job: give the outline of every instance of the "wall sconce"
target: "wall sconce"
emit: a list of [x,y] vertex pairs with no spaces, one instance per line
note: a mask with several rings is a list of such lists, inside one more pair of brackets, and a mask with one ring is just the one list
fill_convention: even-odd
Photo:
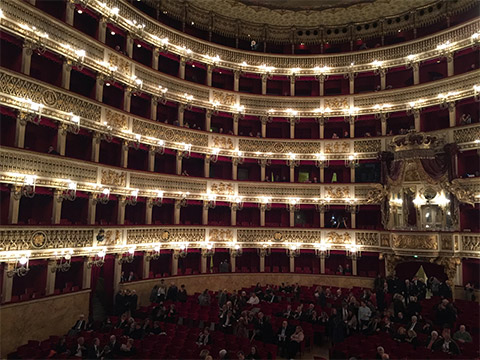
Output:
[[45,32],[40,31],[34,26],[31,27],[25,24],[20,24],[19,27],[29,32],[30,38],[31,49],[36,52],[40,55],[44,54],[46,50],[46,46],[45,39],[49,39],[49,35]]
[[241,211],[243,208],[243,198],[241,197],[236,197],[232,196],[230,202],[230,208],[234,211]]
[[242,255],[243,253],[243,251],[241,247],[238,243],[234,242],[233,242],[229,250],[231,256],[234,257],[238,257]]
[[243,156],[243,152],[235,149],[234,154],[232,157],[232,164],[236,166],[240,165],[238,164],[243,164],[244,160]]
[[161,207],[163,202],[163,200],[164,192],[160,190],[157,191],[157,196],[153,198],[152,198],[151,202],[153,206],[156,206]]
[[300,160],[296,159],[296,155],[292,153],[288,153],[289,159],[287,161],[287,165],[290,167],[298,167],[300,164]]
[[187,193],[181,193],[180,199],[178,200],[176,204],[177,208],[186,207],[187,207],[188,203],[187,202],[187,195],[189,195],[188,191]]
[[204,245],[201,250],[202,257],[213,257],[215,250],[214,243],[212,243],[208,241],[207,240],[204,244]]
[[362,255],[360,246],[353,244],[351,245],[346,245],[346,253],[347,257],[353,260],[355,260],[361,257]]
[[268,241],[268,242],[263,243],[261,248],[258,248],[257,251],[260,257],[263,257],[271,255],[271,251],[272,241]]
[[300,204],[298,203],[299,199],[294,198],[290,198],[289,201],[289,202],[286,206],[289,212],[298,212],[300,209]]
[[69,180],[68,181],[67,189],[63,190],[63,191],[61,195],[62,199],[72,201],[76,200],[77,183]]
[[407,104],[407,111],[406,109],[407,115],[414,115],[414,116],[419,113],[421,109],[421,104],[426,101],[424,99],[420,99],[416,101],[412,101]]
[[157,145],[155,146],[153,146],[153,151],[154,151],[160,155],[163,155],[165,152],[165,144],[164,140],[158,140]]
[[168,93],[168,88],[164,87],[160,85],[159,84],[158,91],[160,96],[159,97],[159,101],[164,105],[165,105],[167,101],[166,96],[167,91]]
[[50,270],[53,272],[64,272],[68,271],[71,267],[71,258],[74,250],[70,250],[65,253],[63,250],[60,254],[56,252],[54,253],[55,257],[55,266]]
[[112,133],[113,127],[111,126],[106,122],[104,122],[103,125],[105,127],[105,131],[101,134],[101,139],[109,143],[112,141],[113,137]]
[[288,119],[290,124],[295,124],[299,122],[300,120],[300,118],[298,116],[298,111],[292,109],[288,109],[284,111],[288,114]]
[[316,211],[321,213],[325,213],[329,211],[330,209],[330,198],[325,198],[324,200],[320,200],[316,199],[317,201],[317,203],[315,205]]
[[271,159],[267,158],[267,154],[262,155],[264,156],[264,157],[258,160],[259,165],[262,166],[270,166],[271,164]]
[[18,257],[15,261],[13,269],[9,270],[6,271],[7,277],[11,278],[15,276],[21,277],[26,276],[30,269],[29,266],[29,254],[25,254],[25,255]]
[[93,258],[93,259],[87,262],[87,266],[88,268],[92,268],[93,266],[97,267],[101,267],[104,265],[105,261],[106,252],[105,249],[101,249],[103,250],[98,251]]
[[432,200],[432,203],[437,205],[444,209],[445,208],[449,205],[450,201],[445,195],[444,191],[439,192],[441,193],[437,193],[436,197]]
[[177,156],[179,156],[186,159],[190,158],[191,153],[191,149],[192,145],[191,144],[187,144],[183,143],[181,144],[183,148],[183,149],[177,151]]
[[259,199],[260,201],[258,205],[261,211],[267,211],[271,210],[272,205],[271,204],[271,198],[267,197],[263,197]]
[[300,244],[296,243],[297,244],[291,244],[287,250],[286,250],[288,257],[290,257],[291,258],[300,256]]
[[345,159],[345,167],[353,169],[359,167],[359,160],[357,156],[357,153],[353,153],[355,154],[349,155],[347,159]]
[[35,194],[36,184],[36,180],[37,176],[35,175],[26,175],[23,180],[23,183],[21,191],[22,196],[24,196],[28,198],[33,198]]
[[184,258],[187,256],[188,252],[188,242],[177,243],[178,249],[174,252],[174,256],[176,259],[180,258]]
[[359,212],[359,206],[356,199],[347,199],[347,203],[345,207],[345,211],[352,214],[355,214]]
[[427,202],[424,198],[421,197],[419,193],[417,193],[415,198],[412,201],[414,205],[414,206],[418,208],[428,203]]
[[161,244],[157,244],[159,245],[155,245],[154,248],[146,253],[145,258],[148,261],[152,260],[156,260],[160,257],[161,249]]
[[104,205],[108,203],[109,201],[110,193],[110,189],[108,188],[104,188],[100,194],[98,194],[97,199],[100,203]]
[[383,61],[374,60],[371,64],[374,68],[374,74],[377,75],[381,74],[385,74],[385,73],[387,69],[386,69],[382,67],[383,63]]
[[389,115],[388,109],[392,107],[392,105],[390,104],[385,104],[379,105],[381,104],[377,104],[373,107],[376,111],[374,115],[375,117],[375,119],[379,119],[383,121],[384,121],[389,118],[390,114]]
[[72,133],[74,134],[78,134],[80,130],[80,116],[76,115],[75,115],[72,113],[70,113],[71,119],[70,117],[71,122],[72,123],[68,124],[67,130]]
[[125,200],[127,205],[135,206],[137,204],[138,194],[138,190],[133,190],[129,196],[125,198],[127,199]]
[[216,206],[216,195],[214,194],[209,194],[208,196],[208,200],[204,201],[204,209],[214,209]]
[[192,102],[194,98],[193,95],[192,95],[185,93],[184,96],[185,101],[186,99],[186,104],[185,102],[186,108],[187,110],[191,110],[192,106]]
[[118,67],[110,64],[107,62],[100,62],[100,63],[105,69],[104,80],[105,86],[109,87],[110,86],[114,84],[115,84],[116,71],[118,70]]
[[135,247],[130,247],[127,252],[123,253],[121,258],[119,260],[119,264],[128,263],[132,263],[134,260],[135,251]]
[[315,163],[316,167],[321,168],[328,168],[329,164],[329,160],[323,153],[319,153],[315,155],[316,157]]
[[231,107],[233,107],[233,111],[239,114],[240,115],[244,115],[245,113],[245,106],[239,104],[235,104]]
[[353,124],[358,114],[359,108],[357,107],[351,107],[343,110],[344,114],[344,121],[350,124]]
[[23,119],[36,125],[39,125],[41,121],[41,116],[44,106],[43,104],[34,102],[30,99],[28,99],[18,98],[19,102],[21,102],[23,108],[20,114]]
[[474,99],[477,103],[478,102],[480,101],[480,85],[475,85],[473,86],[474,94]]
[[216,148],[213,148],[212,150],[212,154],[208,156],[210,156],[210,161],[214,163],[216,163],[218,159],[218,154],[219,156],[220,149]]
[[143,81],[140,79],[135,75],[133,75],[131,79],[132,79],[133,82],[132,95],[137,96],[141,94],[143,86]]
[[[140,147],[141,135],[139,134],[135,134],[135,140],[133,141],[129,140],[128,142],[128,146],[136,150],[138,150]],[[124,132],[126,132],[125,130]]]
[[455,100],[450,99],[453,97],[454,97],[460,93],[456,92],[449,92],[446,94],[441,93],[436,97],[439,99],[441,99],[441,103],[439,105],[441,109],[448,109],[454,106],[455,104]]
[[330,244],[320,243],[316,243],[314,244],[315,250],[315,254],[318,258],[325,259],[329,257],[330,255],[330,250],[331,246]]

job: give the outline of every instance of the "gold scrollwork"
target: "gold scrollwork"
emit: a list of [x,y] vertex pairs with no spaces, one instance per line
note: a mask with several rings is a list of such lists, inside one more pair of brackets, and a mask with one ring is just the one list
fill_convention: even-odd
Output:
[[348,186],[342,187],[332,187],[328,186],[326,187],[325,188],[325,197],[327,197],[333,199],[347,198],[350,197],[350,190]]
[[324,107],[326,108],[335,109],[344,109],[349,107],[348,100],[347,98],[335,98],[331,99],[325,99],[324,103]]
[[210,188],[211,192],[218,195],[234,195],[234,185],[229,183],[226,183],[221,182],[217,183],[212,183],[211,187]]
[[325,153],[349,153],[350,151],[350,145],[348,142],[344,141],[340,142],[336,141],[334,142],[326,143],[325,146]]
[[232,139],[227,137],[215,136],[214,135],[212,139],[213,145],[213,147],[218,148],[226,149],[230,150],[234,149],[234,145]]
[[236,104],[236,96],[233,94],[231,94],[223,92],[216,91],[212,91],[212,101],[213,103],[217,102],[223,105],[225,105],[232,106]]
[[105,109],[105,118],[108,124],[114,128],[120,130],[129,128],[128,127],[128,125],[127,116],[123,114],[113,111],[109,109]]
[[101,173],[101,182],[103,185],[122,186],[126,186],[126,173],[124,172],[119,172],[108,169],[109,170],[102,170]]
[[435,235],[409,235],[393,234],[393,247],[401,249],[409,249],[432,250],[438,250],[438,243]]
[[463,236],[462,237],[462,246],[464,251],[480,251],[480,236],[470,235],[465,235]]
[[213,229],[209,231],[210,241],[219,242],[228,242],[233,240],[233,234],[232,230],[226,229]]
[[31,238],[31,244],[34,248],[39,249],[44,247],[47,241],[47,235],[44,233],[46,232],[38,231],[34,233]]
[[277,231],[277,232],[274,233],[273,240],[277,242],[278,242],[282,241],[283,235],[282,233]]
[[331,232],[327,233],[326,237],[326,241],[329,243],[338,244],[348,244],[352,243],[350,234],[347,232],[343,233],[343,234],[335,232]]

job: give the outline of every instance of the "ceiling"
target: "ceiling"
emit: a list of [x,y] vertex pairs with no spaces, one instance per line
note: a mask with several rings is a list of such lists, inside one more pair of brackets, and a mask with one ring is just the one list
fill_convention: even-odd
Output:
[[271,9],[285,9],[294,11],[307,10],[322,10],[334,8],[339,8],[346,7],[357,4],[362,3],[366,3],[373,2],[376,0],[236,0],[248,6],[259,6]]
[[[266,24],[283,27],[288,26],[312,26],[342,24],[370,21],[385,17],[392,16],[406,12],[412,9],[432,3],[432,0],[314,0],[187,0],[194,14],[197,10],[201,13],[207,13],[211,12],[227,18],[240,20],[249,23]],[[178,7],[182,2],[175,0],[163,0],[163,3]]]

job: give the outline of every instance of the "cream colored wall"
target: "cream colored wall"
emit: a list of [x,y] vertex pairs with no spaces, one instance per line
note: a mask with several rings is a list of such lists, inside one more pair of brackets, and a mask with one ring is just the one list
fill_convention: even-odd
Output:
[[80,314],[84,314],[88,320],[90,290],[83,291],[24,302],[4,305],[0,306],[0,338],[1,342],[0,351],[0,358],[4,359],[10,353],[14,351],[20,346],[25,344],[30,340],[37,340],[41,341],[46,339],[51,335],[61,335],[66,333],[74,324]]
[[[228,273],[230,274],[219,274],[199,275],[175,277],[165,278],[165,284],[169,284],[174,283],[178,286],[185,284],[188,294],[192,294],[196,292],[200,292],[206,289],[217,291],[220,289],[227,289],[228,291],[237,290],[243,287],[248,287],[254,285],[259,281],[262,285],[269,284],[279,285],[283,282],[292,284],[297,282],[301,285],[307,286],[311,286],[315,284],[350,288],[355,286],[362,287],[373,287],[373,279],[369,278],[346,276],[315,275],[303,274],[256,273],[252,274]],[[122,284],[121,289],[135,289],[139,298],[139,306],[144,306],[149,305],[149,297],[152,289],[155,284],[159,284],[160,279],[151,279]]]

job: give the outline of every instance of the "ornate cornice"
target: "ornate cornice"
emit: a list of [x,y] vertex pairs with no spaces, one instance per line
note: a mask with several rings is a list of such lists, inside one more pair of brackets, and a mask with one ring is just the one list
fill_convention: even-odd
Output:
[[[28,253],[31,258],[51,258],[55,251],[73,249],[73,256],[92,256],[102,249],[109,253],[121,253],[135,245],[136,251],[150,251],[155,247],[160,245],[162,250],[177,249],[179,243],[188,243],[189,248],[204,248],[207,241],[217,248],[228,247],[237,244],[245,248],[263,248],[267,243],[270,247],[287,249],[293,244],[302,249],[316,249],[321,244],[329,244],[332,250],[345,250],[355,245],[363,251],[372,251],[394,256],[419,255],[433,260],[440,256],[480,258],[480,235],[464,233],[404,233],[381,231],[327,229],[279,228],[256,228],[173,226],[101,227],[95,226],[56,227],[40,226],[4,226],[0,231],[0,261],[14,260],[18,255]],[[97,235],[100,229],[105,229],[103,242],[97,242]]]
[[77,183],[77,190],[94,193],[101,192],[103,188],[109,188],[112,194],[127,196],[131,193],[132,189],[137,189],[140,197],[156,197],[159,190],[165,191],[163,197],[177,199],[183,194],[189,193],[187,198],[194,200],[208,199],[208,194],[217,194],[217,201],[232,201],[232,196],[241,197],[243,202],[259,202],[261,196],[269,196],[274,203],[288,203],[291,197],[298,198],[301,204],[316,204],[319,198],[329,198],[332,204],[345,204],[354,197],[359,205],[377,203],[370,200],[371,194],[379,190],[379,184],[319,184],[254,182],[219,180],[204,178],[183,177],[172,175],[145,172],[112,167],[89,162],[80,162],[74,159],[65,159],[18,149],[10,149],[5,147],[0,150],[0,183],[17,184],[22,183],[25,175],[36,175],[36,186],[65,189],[68,179]]
[[[172,0],[165,0],[160,3],[154,0],[142,0],[165,14],[189,25],[193,23],[198,28],[234,38],[253,39],[260,41],[264,40],[277,43],[291,43],[293,37],[297,42],[314,43],[347,41],[351,39],[376,37],[397,32],[398,29],[407,30],[413,28],[420,28],[438,21],[443,21],[445,17],[467,9],[475,5],[470,0],[453,3],[449,3],[447,10],[440,1],[423,0],[419,1],[388,1],[334,8],[317,10],[313,9],[304,10],[272,9],[262,6],[247,6],[238,1],[221,0],[217,1],[207,1],[183,2]],[[382,18],[376,17],[382,13]],[[304,34],[298,35],[301,30]]]
[[[150,146],[157,146],[159,140],[164,140],[166,149],[183,150],[182,143],[193,145],[191,151],[204,154],[211,154],[211,148],[218,147],[222,156],[238,157],[236,150],[241,151],[243,157],[254,158],[288,159],[288,153],[297,154],[297,159],[315,161],[317,153],[324,153],[330,159],[344,159],[353,153],[357,153],[360,159],[374,159],[379,151],[385,150],[390,137],[381,138],[300,140],[238,137],[188,129],[140,118],[50,85],[2,68],[0,72],[0,102],[5,106],[24,111],[26,104],[18,99],[28,99],[44,105],[41,115],[65,123],[71,124],[72,113],[81,117],[80,127],[94,132],[116,137],[129,141],[136,141],[135,134],[141,135],[140,143]],[[479,148],[480,126],[472,125],[447,129],[430,133],[446,142],[454,142],[463,150]],[[460,86],[462,78],[466,83],[475,81],[475,74],[467,74],[455,78],[454,84]],[[429,90],[444,89],[449,82],[439,81],[432,85],[425,85],[421,87]],[[417,89],[416,96],[426,95]],[[365,98],[360,96],[353,98]]]
[[[212,57],[217,57],[221,60],[215,61],[215,66],[252,73],[264,74],[261,65],[266,64],[272,67],[271,74],[291,75],[291,68],[298,68],[302,70],[295,77],[316,75],[315,67],[329,66],[328,74],[342,74],[352,72],[372,71],[376,68],[371,62],[382,61],[382,68],[406,66],[430,59],[441,57],[450,52],[454,52],[473,45],[471,36],[479,30],[480,21],[476,19],[424,38],[403,43],[398,45],[342,54],[301,56],[297,55],[293,56],[274,54],[264,54],[228,48],[197,39],[185,34],[165,27],[122,1],[110,1],[110,8],[118,7],[120,16],[115,19],[111,17],[108,7],[104,7],[93,1],[89,6],[129,33],[134,33],[137,29],[135,24],[145,24],[142,40],[157,48],[176,54],[191,61],[195,60],[207,65],[212,63]],[[4,0],[2,10],[7,18],[2,20],[2,27],[21,35],[27,32],[19,27],[19,23],[27,24],[49,34],[49,39],[45,39],[45,44],[53,46],[49,43],[68,44],[74,49],[84,49],[95,62],[106,61],[103,45],[58,21],[54,20],[26,3]],[[437,49],[438,46],[449,42],[448,48]],[[161,41],[168,37],[167,44]],[[351,63],[355,63],[352,70]],[[413,59],[408,56],[414,55]]]

